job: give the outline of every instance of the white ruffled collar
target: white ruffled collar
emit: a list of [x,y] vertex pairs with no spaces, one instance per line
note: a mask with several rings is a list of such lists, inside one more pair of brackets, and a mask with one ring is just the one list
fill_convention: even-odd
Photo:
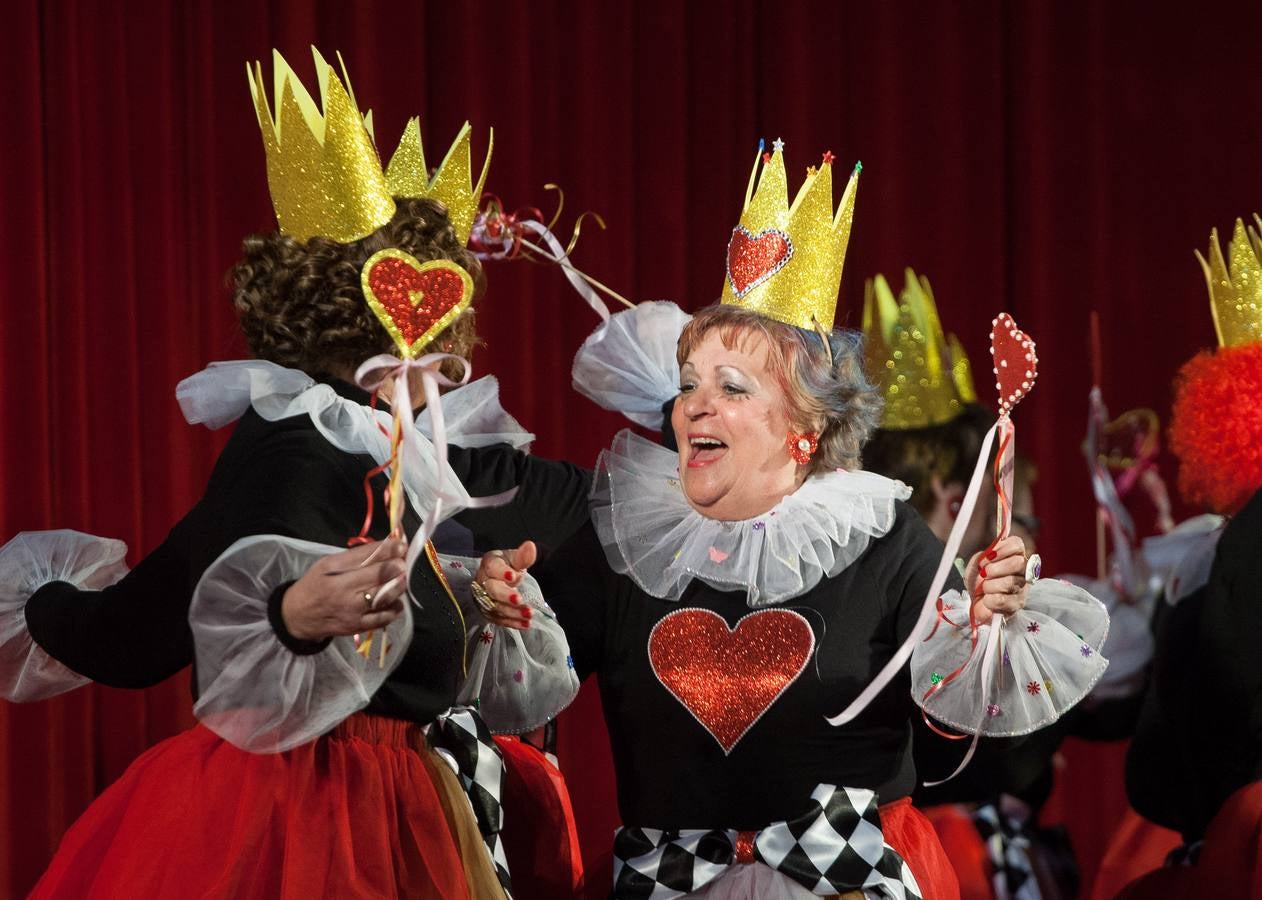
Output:
[[[188,422],[217,429],[239,419],[250,407],[270,422],[305,414],[328,442],[346,453],[368,455],[381,465],[390,457],[388,433],[391,422],[390,413],[340,396],[330,385],[318,382],[305,373],[259,359],[211,363],[202,371],[181,381],[175,393]],[[446,393],[442,399],[448,441],[459,446],[476,447],[503,442],[520,448],[534,439],[499,405],[498,382],[488,376]],[[429,412],[423,410],[409,439],[403,443],[405,489],[415,509],[428,508],[442,485],[444,519],[469,506],[470,497],[449,464],[438,472]]]
[[872,538],[887,534],[895,520],[895,500],[904,500],[912,493],[904,484],[870,472],[841,470],[813,476],[764,515],[741,521],[722,521],[707,518],[689,506],[678,481],[678,454],[624,430],[600,457],[592,494],[592,520],[613,568],[629,576],[651,596],[677,601],[694,578],[722,591],[745,590],[749,607],[760,607],[784,602],[812,590],[822,578],[836,576],[865,550]]

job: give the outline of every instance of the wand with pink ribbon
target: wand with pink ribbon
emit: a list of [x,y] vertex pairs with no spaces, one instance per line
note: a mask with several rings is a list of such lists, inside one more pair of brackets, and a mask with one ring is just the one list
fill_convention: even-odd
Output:
[[[933,637],[941,624],[968,629],[969,651],[961,664],[945,675],[936,674],[932,684],[920,700],[923,708],[933,696],[953,685],[981,647],[981,674],[982,694],[976,702],[976,727],[967,729],[972,735],[972,743],[959,767],[944,781],[954,777],[968,764],[974,754],[981,727],[993,705],[990,694],[1001,646],[1002,622],[995,619],[983,647],[979,639],[979,625],[974,608],[981,594],[969,599],[967,622],[954,623],[945,614],[941,595],[979,496],[992,446],[999,440],[992,478],[997,497],[996,535],[986,549],[987,553],[1010,534],[1015,441],[1015,426],[1010,416],[1014,408],[1030,392],[1037,377],[1037,358],[1034,341],[1018,328],[1011,316],[1003,312],[992,321],[991,346],[998,399],[999,415],[996,424],[986,435],[957,516],[911,632],[874,678],[841,713],[826,720],[838,727],[853,721],[888,685],[909,660],[917,644]],[[951,735],[932,725],[943,736],[961,739],[967,735]]]

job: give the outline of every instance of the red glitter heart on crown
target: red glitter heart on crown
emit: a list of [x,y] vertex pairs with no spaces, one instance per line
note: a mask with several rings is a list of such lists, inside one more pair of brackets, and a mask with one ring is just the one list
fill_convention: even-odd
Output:
[[404,251],[389,248],[372,255],[361,271],[361,285],[366,301],[390,334],[404,356],[408,358],[419,355],[436,335],[451,324],[472,301],[473,280],[466,270],[449,260],[435,260],[422,263]]
[[1031,390],[1037,377],[1037,359],[1035,343],[1027,334],[1020,330],[1011,316],[1006,313],[1001,313],[992,321],[991,350],[1001,413],[1009,413]]
[[738,226],[734,231],[728,247],[727,262],[727,273],[736,297],[740,298],[771,277],[785,265],[793,255],[792,241],[784,231],[777,229],[764,230],[754,237],[744,226]]
[[658,622],[650,634],[648,649],[651,666],[659,681],[703,725],[727,754],[805,668],[814,647],[814,634],[805,618],[796,612],[781,609],[756,612],[743,617],[732,630],[723,618],[712,611],[691,608],[671,613]]

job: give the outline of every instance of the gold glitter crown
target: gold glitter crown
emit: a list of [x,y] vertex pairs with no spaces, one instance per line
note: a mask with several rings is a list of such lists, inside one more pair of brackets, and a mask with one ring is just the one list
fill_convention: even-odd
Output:
[[728,248],[727,273],[720,302],[740,306],[800,328],[832,330],[843,266],[852,224],[860,165],[856,165],[835,214],[832,203],[832,153],[826,153],[820,168],[810,167],[793,203],[789,205],[782,141],[775,141],[772,153],[760,153],[751,173],[743,211]]
[[1223,255],[1216,228],[1211,230],[1208,261],[1197,251],[1197,257],[1203,267],[1210,295],[1211,309],[1220,346],[1227,347],[1262,340],[1262,219],[1255,214],[1256,229],[1253,225],[1246,227],[1241,219],[1236,220],[1226,260]]
[[373,139],[371,113],[361,116],[341,57],[342,80],[313,46],[321,103],[320,109],[280,53],[274,50],[273,63],[276,116],[268,105],[260,63],[247,64],[247,76],[266,151],[269,188],[281,232],[302,241],[318,236],[345,243],[363,238],[390,221],[395,211],[394,197],[429,198],[443,202],[460,240],[467,243],[489,166],[493,133],[479,181],[472,185],[468,122],[464,125],[432,179],[427,170],[417,119],[410,120],[388,168],[383,172]]
[[944,334],[929,282],[909,268],[905,270],[905,286],[897,300],[886,280],[880,273],[865,283],[865,299],[862,326],[868,370],[880,383],[885,401],[881,428],[899,430],[929,427],[949,422],[961,413],[965,404],[977,401],[969,363],[958,338]]

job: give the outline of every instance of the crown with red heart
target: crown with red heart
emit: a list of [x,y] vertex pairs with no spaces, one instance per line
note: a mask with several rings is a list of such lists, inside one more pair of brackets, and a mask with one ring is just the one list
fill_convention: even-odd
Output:
[[403,358],[413,358],[420,355],[434,338],[452,323],[471,304],[474,288],[472,278],[466,270],[450,260],[434,260],[421,263],[409,254],[396,248],[386,248],[370,257],[361,270],[361,284],[366,301],[397,345]]
[[826,153],[819,168],[811,166],[793,204],[789,206],[782,140],[775,141],[772,153],[763,153],[761,143],[747,191],[743,213],[728,245],[725,280],[721,303],[740,306],[791,325],[810,330],[833,328],[839,286],[851,228],[860,166],[856,166],[835,212],[832,197],[832,153]]

